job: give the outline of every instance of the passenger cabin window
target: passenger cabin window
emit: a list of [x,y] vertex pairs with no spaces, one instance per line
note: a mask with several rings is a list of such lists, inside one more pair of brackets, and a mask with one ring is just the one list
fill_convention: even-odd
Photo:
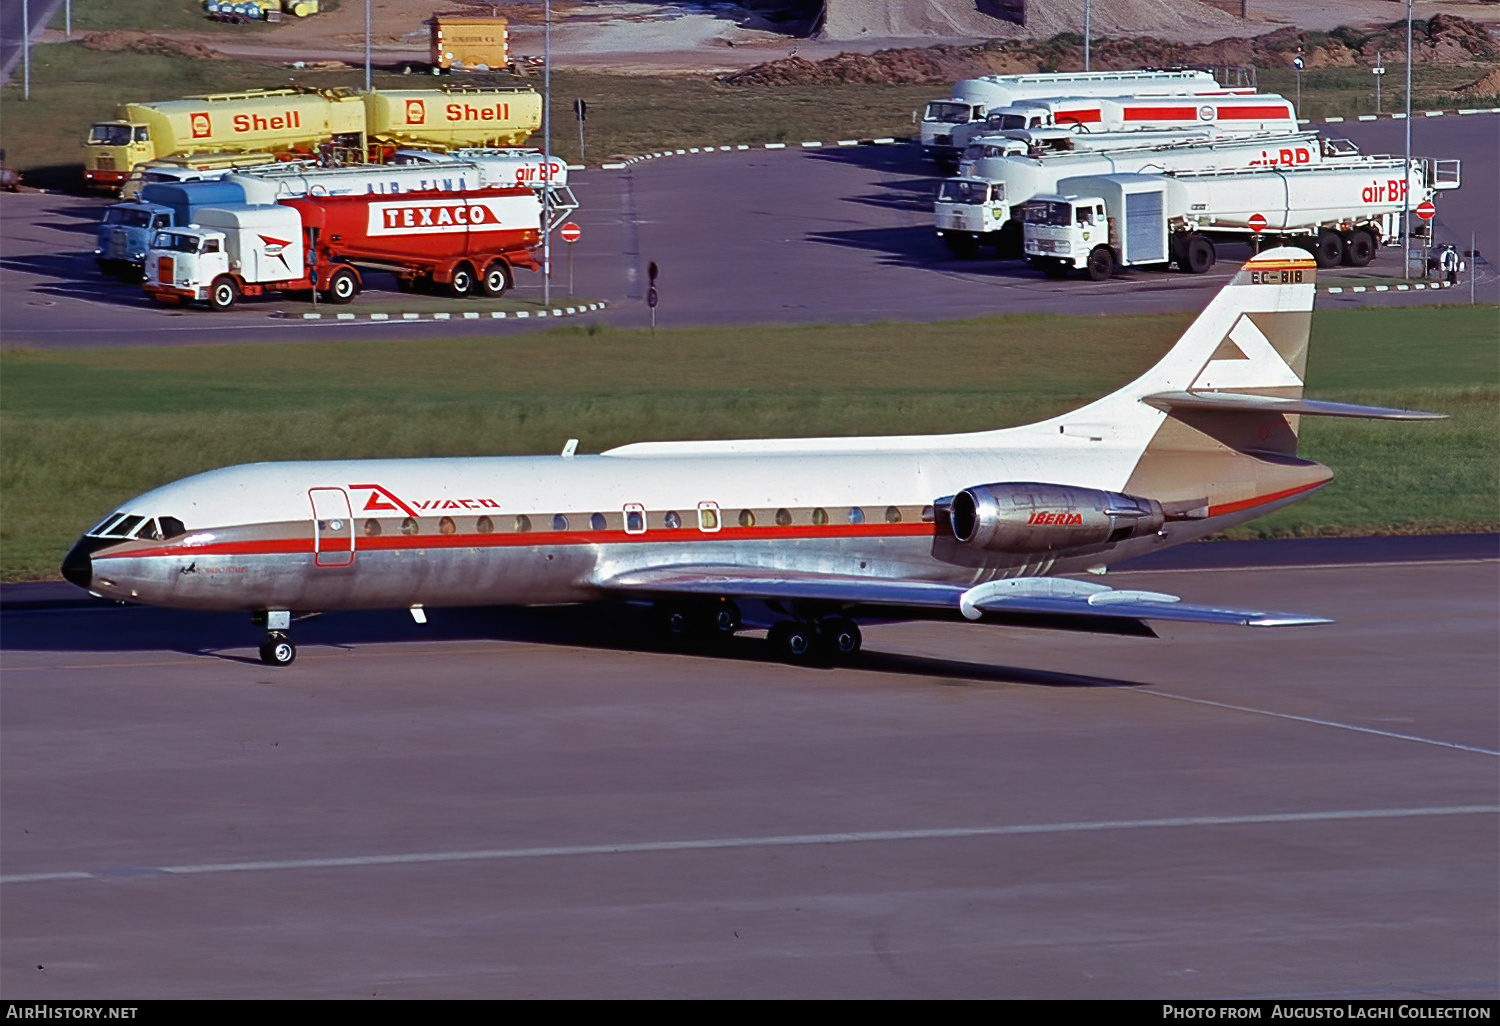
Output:
[[591,529],[595,531],[604,531],[607,527],[607,521],[604,514],[598,512],[591,514],[590,523]]
[[719,531],[721,527],[718,506],[714,503],[700,503],[698,507],[698,518],[700,532],[711,533]]
[[517,533],[529,533],[532,529],[532,522],[528,515],[516,515],[514,523],[514,531]]
[[439,530],[441,535],[454,535],[456,532],[456,524],[451,517],[445,516],[439,520]]
[[476,521],[476,533],[483,535],[487,535],[493,533],[494,528],[493,521],[489,516],[481,516]]
[[366,520],[363,525],[363,534],[367,537],[379,537],[382,533],[382,527],[378,520],[372,518]]
[[553,531],[561,532],[569,530],[569,523],[567,517],[562,514],[556,514],[552,519],[552,527]]
[[681,516],[675,511],[668,511],[664,517],[664,526],[669,529],[677,529],[681,527]]
[[756,522],[756,518],[752,510],[746,509],[742,509],[738,515],[738,523],[741,528],[750,528],[755,526]]
[[848,520],[851,525],[865,524],[865,515],[862,509],[858,507],[850,507],[848,514]]
[[419,532],[419,525],[417,519],[410,517],[406,517],[402,522],[400,529],[402,534],[408,536],[416,536]]
[[787,508],[781,508],[776,511],[775,520],[777,526],[784,527],[791,526],[793,519],[791,514]]
[[885,512],[885,521],[892,524],[901,522],[902,518],[901,511],[896,506],[888,506]]
[[820,507],[813,510],[811,519],[814,525],[823,526],[829,524],[829,516],[826,509]]

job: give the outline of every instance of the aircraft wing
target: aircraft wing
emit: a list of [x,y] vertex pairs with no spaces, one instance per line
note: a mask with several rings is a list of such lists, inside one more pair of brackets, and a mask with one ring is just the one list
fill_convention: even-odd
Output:
[[1295,626],[1333,622],[1325,618],[1275,611],[1194,605],[1164,593],[1121,589],[1065,578],[1017,578],[992,581],[970,587],[943,583],[717,565],[677,565],[626,571],[598,582],[601,589],[627,597],[721,596],[767,602],[835,606],[847,615],[895,619],[946,619],[1136,635],[1155,635],[1143,621],[1162,620],[1258,626]]

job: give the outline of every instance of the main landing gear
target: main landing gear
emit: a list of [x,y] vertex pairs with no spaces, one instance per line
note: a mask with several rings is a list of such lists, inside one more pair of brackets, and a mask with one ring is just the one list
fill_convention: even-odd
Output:
[[289,665],[296,659],[296,646],[290,641],[289,632],[291,617],[290,611],[283,610],[279,611],[274,610],[254,614],[251,619],[256,625],[267,627],[266,639],[259,649],[260,659],[265,665],[283,667]]
[[[858,625],[851,619],[838,614],[819,617],[802,616],[777,622],[768,630],[767,643],[776,658],[789,663],[806,665],[844,663],[853,659],[862,647],[862,635]],[[732,600],[721,599],[698,604],[666,603],[656,605],[653,615],[658,634],[671,645],[694,642],[714,644],[725,642],[743,627],[740,611]]]

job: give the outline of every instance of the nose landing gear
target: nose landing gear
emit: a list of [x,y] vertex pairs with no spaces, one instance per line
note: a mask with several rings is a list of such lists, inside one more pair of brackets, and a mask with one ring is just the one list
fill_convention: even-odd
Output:
[[251,622],[267,628],[266,640],[259,648],[259,658],[265,665],[283,667],[291,664],[296,656],[296,647],[291,641],[288,633],[291,620],[291,612],[286,610],[272,610],[253,614]]

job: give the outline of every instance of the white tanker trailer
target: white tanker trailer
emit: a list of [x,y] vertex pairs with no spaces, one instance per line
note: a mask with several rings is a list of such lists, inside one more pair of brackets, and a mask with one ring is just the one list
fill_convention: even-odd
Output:
[[956,82],[951,98],[927,103],[920,124],[920,139],[925,153],[943,167],[951,169],[973,135],[983,131],[988,110],[1016,105],[1019,101],[1062,96],[1134,96],[1187,94],[1222,91],[1213,76],[1206,71],[1143,71],[1063,73],[988,76]]
[[1095,281],[1107,279],[1116,267],[1177,265],[1182,270],[1202,274],[1216,262],[1215,241],[1275,239],[1278,245],[1294,244],[1312,252],[1319,267],[1368,265],[1383,241],[1399,238],[1402,213],[1432,200],[1437,192],[1460,186],[1459,161],[1386,159],[1347,165],[1087,176],[1060,180],[1056,194],[1035,196],[1024,208],[1024,248],[1029,261],[1053,278],[1080,267]]
[[957,257],[975,257],[982,246],[993,246],[1000,257],[1021,257],[1020,207],[1035,195],[1057,192],[1059,181],[1080,176],[1274,166],[1311,166],[1330,161],[1365,161],[1352,148],[1335,151],[1311,132],[1292,135],[1249,136],[1175,142],[1123,149],[980,157],[970,178],[947,178],[940,187],[934,210],[935,233]]

